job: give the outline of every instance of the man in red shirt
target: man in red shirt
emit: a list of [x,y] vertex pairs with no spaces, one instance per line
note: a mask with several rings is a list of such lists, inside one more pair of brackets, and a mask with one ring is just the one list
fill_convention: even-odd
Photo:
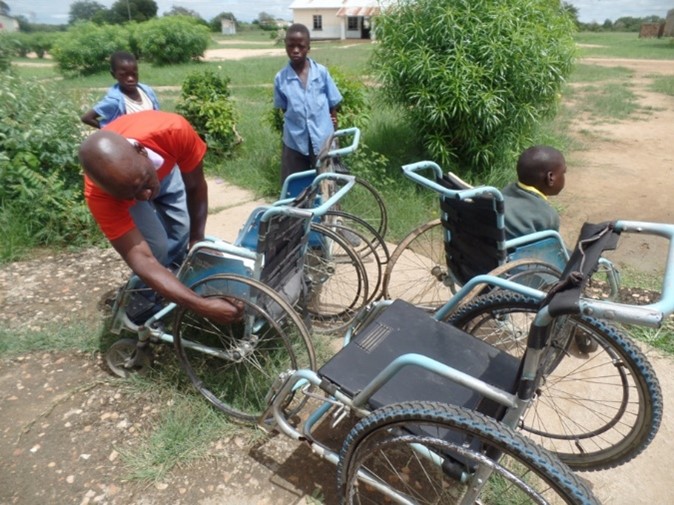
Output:
[[203,170],[203,160],[207,147],[184,117],[176,114],[153,110],[122,116],[90,136],[81,144],[79,152],[80,161],[84,169],[85,199],[94,218],[112,245],[138,277],[153,290],[166,299],[221,322],[230,322],[240,316],[240,308],[222,299],[201,297],[183,285],[172,272],[183,260],[189,246],[203,239],[208,208],[207,185]]

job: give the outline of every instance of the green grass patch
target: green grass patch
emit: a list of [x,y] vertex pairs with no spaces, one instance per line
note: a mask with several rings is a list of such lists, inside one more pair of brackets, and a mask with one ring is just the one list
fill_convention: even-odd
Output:
[[618,80],[623,81],[628,80],[634,76],[634,71],[625,67],[617,66],[589,65],[591,64],[578,63],[574,68],[573,72],[570,77],[570,82],[575,83],[586,83],[602,81],[611,81]]
[[674,77],[670,76],[652,76],[652,82],[649,88],[653,91],[664,94],[670,96],[674,96]]
[[211,443],[218,439],[225,438],[241,431],[241,427],[232,423],[221,413],[213,409],[203,398],[190,396],[173,394],[168,397],[164,394],[155,394],[155,403],[165,404],[169,407],[162,409],[162,414],[146,434],[146,438],[140,445],[128,450],[120,450],[124,464],[127,479],[151,483],[160,481],[168,475],[178,464],[183,466],[208,455]]
[[589,57],[653,59],[670,59],[674,57],[674,47],[669,38],[639,38],[638,33],[630,32],[580,32],[575,35],[575,39],[578,46],[578,57]]
[[100,324],[94,324],[90,322],[82,321],[83,322],[53,323],[43,325],[38,329],[28,327],[20,329],[0,329],[0,356],[9,357],[36,351],[58,351],[77,350],[87,352],[96,352],[99,347],[98,335],[100,334]]

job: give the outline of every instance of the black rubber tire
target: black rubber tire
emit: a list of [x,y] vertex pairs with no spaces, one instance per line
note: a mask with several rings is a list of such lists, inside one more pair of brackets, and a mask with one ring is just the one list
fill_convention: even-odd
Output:
[[343,237],[360,258],[367,274],[369,295],[367,303],[380,297],[385,265],[388,259],[388,252],[383,240],[370,228],[368,233],[368,224],[349,214],[328,212],[325,216],[330,221],[322,221],[320,225],[332,230]]
[[[205,278],[190,287],[202,296],[215,296],[243,302],[245,315],[242,321],[231,324],[219,324],[184,308],[177,309],[174,324],[174,345],[183,368],[198,391],[218,409],[242,421],[254,423],[267,406],[266,396],[279,374],[292,369],[316,368],[315,354],[308,330],[294,309],[277,293],[267,286],[253,279],[231,274],[219,274]],[[193,349],[192,344],[203,346],[201,350]],[[293,412],[300,406],[293,406]]]
[[388,263],[390,256],[387,244],[384,239],[372,225],[360,217],[347,212],[335,210],[329,210],[321,218],[321,224],[328,226],[333,224],[342,225],[359,232],[365,238],[367,243],[359,244],[351,244],[358,253],[360,257],[364,259],[373,253],[377,255],[382,265]]
[[387,299],[401,299],[417,306],[431,311],[436,309],[448,301],[455,292],[456,281],[447,266],[444,250],[444,232],[440,219],[436,219],[425,224],[412,231],[401,241],[393,252],[384,274],[383,289],[383,296]]
[[[612,468],[631,460],[643,451],[655,437],[662,420],[663,403],[661,389],[651,364],[631,340],[614,327],[598,319],[581,316],[567,316],[556,319],[552,326],[548,346],[542,359],[541,372],[543,376],[535,397],[520,424],[520,429],[542,446],[555,453],[569,466],[578,470],[595,470]],[[523,355],[529,328],[539,304],[537,300],[513,292],[497,291],[474,299],[448,317],[448,322],[518,357]],[[582,333],[586,348],[597,348],[589,355],[575,346],[577,333]]]
[[336,333],[349,325],[359,310],[371,300],[367,271],[360,258],[345,238],[335,231],[318,223],[311,223],[309,246],[305,260],[304,271],[309,290],[306,310],[311,319],[313,331],[321,333]]
[[[486,461],[494,466],[492,473],[485,477],[485,485],[480,489],[477,502],[482,504],[527,503],[543,503],[532,498],[545,499],[544,503],[559,503],[591,505],[599,503],[588,488],[564,465],[555,457],[526,438],[492,419],[461,407],[429,402],[406,402],[381,408],[359,422],[347,436],[341,449],[338,467],[338,487],[341,503],[352,504],[399,503],[375,489],[373,485],[359,479],[358,473],[365,474],[376,482],[403,495],[403,503],[446,504],[463,503],[466,491],[477,485],[474,478],[462,484],[458,478],[462,473],[470,475],[477,462]],[[432,460],[424,450],[430,451],[436,459]]]
[[385,237],[387,232],[388,222],[387,211],[386,206],[379,192],[365,179],[355,176],[355,186],[339,201],[339,210],[359,217],[368,223],[377,233],[381,237]]
[[[147,348],[143,350],[137,348],[138,340],[130,338],[122,338],[112,344],[105,354],[105,358],[106,364],[112,373],[121,378],[127,378],[133,374],[143,375],[148,373],[152,366],[153,357],[151,350]],[[130,364],[131,360],[136,361],[132,367]]]

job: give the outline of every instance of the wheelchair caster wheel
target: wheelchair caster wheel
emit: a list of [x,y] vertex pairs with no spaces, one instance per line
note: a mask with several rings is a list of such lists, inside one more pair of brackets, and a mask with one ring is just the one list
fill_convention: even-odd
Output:
[[574,336],[575,343],[579,351],[583,353],[588,354],[595,352],[598,348],[598,343],[594,340],[590,334],[583,331],[579,329],[577,329]]
[[148,372],[152,364],[152,359],[151,352],[147,349],[138,349],[136,340],[128,338],[124,338],[117,341],[109,348],[105,355],[106,364],[111,371],[116,375],[122,378],[128,378],[132,373],[144,374]]

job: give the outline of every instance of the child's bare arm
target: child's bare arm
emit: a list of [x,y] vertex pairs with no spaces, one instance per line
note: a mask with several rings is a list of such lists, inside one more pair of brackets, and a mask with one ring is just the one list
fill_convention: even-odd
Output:
[[99,116],[94,109],[91,109],[81,116],[81,121],[86,124],[98,129],[100,128],[100,124],[98,118]]

